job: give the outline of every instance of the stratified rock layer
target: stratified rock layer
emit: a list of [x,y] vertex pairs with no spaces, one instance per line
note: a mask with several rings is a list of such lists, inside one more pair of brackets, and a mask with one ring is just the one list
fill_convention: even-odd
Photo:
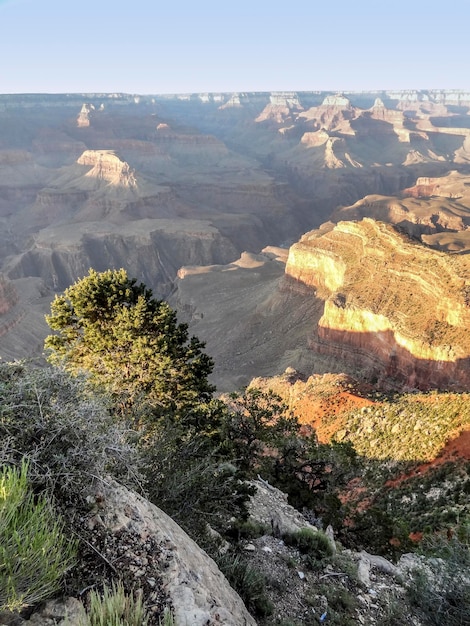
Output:
[[297,283],[311,287],[317,296],[325,300],[324,312],[319,322],[316,335],[311,342],[312,349],[352,363],[364,374],[378,378],[383,384],[425,389],[434,387],[447,388],[468,388],[470,384],[470,338],[467,331],[470,321],[470,264],[466,255],[451,255],[428,249],[399,234],[391,227],[365,218],[362,222],[341,222],[333,228],[310,232],[291,247],[286,267],[286,276],[294,290]]

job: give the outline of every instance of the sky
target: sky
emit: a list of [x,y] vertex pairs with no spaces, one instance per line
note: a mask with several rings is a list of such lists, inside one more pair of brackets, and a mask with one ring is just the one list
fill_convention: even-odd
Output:
[[74,0],[0,0],[0,93],[72,93],[121,92],[135,94],[265,91],[361,91],[389,89],[470,89],[470,0],[450,0],[438,2],[427,0],[393,0],[388,2],[365,0]]

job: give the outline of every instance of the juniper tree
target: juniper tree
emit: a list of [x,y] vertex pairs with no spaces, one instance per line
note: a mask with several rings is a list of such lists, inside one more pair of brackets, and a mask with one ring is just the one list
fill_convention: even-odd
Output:
[[100,272],[90,269],[89,274],[68,288],[52,302],[50,315],[45,315],[48,326],[57,333],[47,337],[45,341],[49,363],[60,365],[73,374],[86,372],[90,382],[107,390],[121,411],[132,411],[134,416],[138,415],[140,406],[145,405],[146,414],[150,410],[154,416],[171,416],[174,420],[184,419],[191,423],[201,419],[214,391],[208,379],[213,367],[212,359],[203,351],[204,344],[195,337],[189,337],[187,325],[177,322],[176,312],[165,301],[154,298],[151,290],[134,279],[130,279],[124,269]]

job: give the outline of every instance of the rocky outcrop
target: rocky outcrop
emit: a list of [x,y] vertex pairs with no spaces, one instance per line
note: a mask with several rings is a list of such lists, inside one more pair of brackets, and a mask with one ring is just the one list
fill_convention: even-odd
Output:
[[[154,546],[154,559],[148,558],[147,563],[141,558],[141,565],[133,567],[135,577],[142,579],[161,579],[164,591],[167,595],[177,626],[256,626],[256,622],[248,612],[239,596],[231,587],[212,559],[167,515],[157,507],[135,493],[111,480],[104,496],[100,496],[99,512],[87,522],[89,526],[101,525],[115,536],[126,534],[134,536],[137,544],[144,547],[150,544]],[[155,552],[159,553],[156,568],[152,570],[152,563],[155,563]],[[152,605],[152,598],[145,599]]]
[[433,196],[440,196],[440,179],[427,177],[421,177],[417,179],[416,184],[412,187],[403,190],[403,195],[412,197],[417,198],[427,198]]
[[251,496],[248,508],[251,519],[265,527],[268,535],[272,533],[277,538],[297,532],[303,528],[308,528],[313,532],[317,532],[317,528],[310,524],[303,515],[288,503],[288,496],[259,477],[252,483],[256,490],[253,496]]
[[315,124],[317,129],[324,129],[328,131],[335,131],[350,135],[355,135],[354,131],[351,127],[350,122],[355,116],[356,112],[349,99],[342,95],[331,95],[326,97],[320,106],[313,107],[300,114],[299,118]]
[[286,267],[286,276],[314,289],[317,296],[325,300],[324,312],[319,322],[316,335],[311,342],[312,349],[352,363],[364,373],[381,379],[384,384],[407,386],[411,388],[467,388],[470,384],[470,341],[466,329],[470,321],[469,277],[470,265],[465,256],[453,257],[425,248],[404,238],[390,227],[367,218],[358,223],[341,222],[332,229],[309,233],[291,247]]
[[[231,587],[215,563],[171,518],[149,501],[112,480],[107,478],[105,488],[88,498],[93,510],[83,519],[84,532],[89,538],[88,545],[95,549],[94,558],[107,564],[114,577],[124,581],[126,586],[139,590],[148,616],[148,624],[161,624],[164,620],[158,616],[166,610],[170,612],[177,626],[256,626],[256,622],[248,612],[240,597]],[[9,612],[0,612],[0,626],[81,626],[86,620],[83,604],[75,597],[52,599],[39,607],[28,620]],[[98,590],[103,582],[98,578],[91,586]],[[106,549],[101,548],[100,538],[105,537]],[[81,592],[80,596],[83,601],[88,588]]]
[[400,111],[387,109],[381,99],[377,98],[369,111],[370,119],[385,122],[391,125],[392,129],[391,129],[397,136],[399,141],[409,143],[410,141],[410,131],[404,127],[405,118],[404,113]]
[[[331,218],[335,222],[345,220],[356,220],[368,217],[396,225],[413,237],[420,237],[446,231],[451,242],[453,230],[456,239],[460,239],[463,231],[467,231],[470,226],[470,177],[453,170],[445,176],[439,177],[419,177],[414,185],[404,189],[396,196],[369,195],[350,206],[341,208],[334,212]],[[429,246],[434,244],[426,240]]]
[[303,108],[299,101],[298,95],[294,92],[291,93],[282,92],[278,93],[271,93],[269,103],[255,120],[256,123],[270,121],[279,124],[285,123],[287,119],[292,119],[292,113],[303,111]]
[[305,132],[302,136],[301,140],[301,144],[307,147],[316,147],[324,145],[328,141],[330,137],[328,133],[324,129],[320,129],[322,130]]
[[81,128],[85,128],[90,126],[90,116],[95,110],[94,104],[84,103],[79,114],[77,118],[77,127]]
[[107,182],[113,185],[117,185],[125,187],[135,187],[137,183],[134,172],[128,163],[120,159],[118,155],[113,151],[109,150],[87,150],[78,158],[77,163],[87,166],[91,166],[91,170],[87,172],[86,176]]

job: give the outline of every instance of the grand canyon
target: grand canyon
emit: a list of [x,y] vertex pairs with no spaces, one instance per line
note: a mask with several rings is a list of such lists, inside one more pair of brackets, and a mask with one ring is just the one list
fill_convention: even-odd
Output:
[[182,320],[204,341],[216,362],[214,381],[222,391],[240,388],[256,375],[277,375],[289,366],[309,373],[340,371],[386,381],[397,388],[468,388],[470,347],[466,335],[470,287],[468,274],[470,179],[470,93],[411,91],[370,93],[258,93],[137,96],[110,94],[1,96],[0,192],[1,245],[0,355],[4,359],[40,356],[47,328],[43,320],[53,296],[89,271],[123,267],[176,307]]
[[[54,298],[89,273],[121,268],[171,306],[190,334],[201,339],[214,364],[210,379],[220,400],[230,406],[232,392],[265,394],[276,408],[278,400],[299,419],[299,439],[284,439],[282,449],[260,435],[262,454],[251,475],[256,487],[249,520],[231,528],[230,549],[264,573],[274,614],[249,605],[250,614],[214,564],[157,506],[171,503],[172,489],[184,500],[200,490],[190,482],[195,474],[214,499],[213,487],[231,462],[207,467],[197,454],[208,441],[173,439],[158,439],[156,464],[171,488],[152,505],[106,476],[103,489],[87,499],[86,525],[90,560],[105,562],[108,580],[116,578],[114,563],[132,554],[123,569],[137,587],[142,582],[155,610],[151,624],[162,624],[164,602],[178,618],[164,625],[253,624],[284,626],[330,624],[438,624],[425,597],[414,603],[407,594],[416,582],[408,571],[424,558],[412,554],[424,539],[458,540],[459,556],[469,552],[470,251],[470,91],[410,90],[366,92],[267,92],[142,95],[111,93],[0,95],[0,365],[13,367],[11,376],[0,372],[0,392],[7,416],[22,408],[22,367],[32,367],[37,376],[50,376],[43,345],[50,330],[45,320]],[[447,616],[463,605],[461,625],[470,615],[468,596],[468,561],[449,562],[453,577],[445,594]],[[286,540],[301,530],[314,532],[325,529],[324,551],[316,561]],[[35,392],[41,419],[57,410],[56,380]],[[309,504],[302,517],[261,474],[271,461],[281,489],[290,487],[294,505]],[[286,465],[292,450],[305,460],[283,484],[275,455]],[[168,563],[153,570],[154,540]],[[157,602],[160,569],[171,577]],[[223,570],[218,533],[211,552]],[[87,582],[93,587],[100,575],[88,563]],[[33,436],[35,452],[49,436],[49,425],[43,437]],[[207,512],[197,509],[186,528],[191,535],[191,523]],[[74,415],[75,407],[64,402],[64,415]],[[426,561],[428,576],[437,559]],[[61,432],[49,441],[54,451]],[[129,542],[122,549],[119,533]]]

